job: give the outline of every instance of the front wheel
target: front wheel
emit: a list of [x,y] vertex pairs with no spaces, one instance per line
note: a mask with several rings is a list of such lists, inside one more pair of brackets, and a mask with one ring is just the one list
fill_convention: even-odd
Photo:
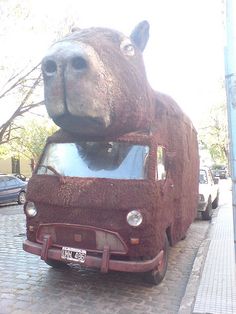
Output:
[[161,260],[157,266],[156,267],[156,268],[146,273],[145,272],[145,277],[146,281],[154,285],[157,285],[161,283],[161,282],[164,278],[167,270],[168,260],[169,246],[169,242],[166,234],[165,237],[163,249],[163,256]]
[[216,197],[214,201],[212,203],[212,208],[215,209],[218,207],[219,201],[219,192],[218,192]]
[[19,193],[18,200],[18,204],[22,205],[25,204],[26,200],[26,193],[23,191]]
[[212,214],[213,212],[212,207],[212,203],[211,198],[209,198],[208,203],[206,210],[202,212],[202,219],[205,220],[211,220]]

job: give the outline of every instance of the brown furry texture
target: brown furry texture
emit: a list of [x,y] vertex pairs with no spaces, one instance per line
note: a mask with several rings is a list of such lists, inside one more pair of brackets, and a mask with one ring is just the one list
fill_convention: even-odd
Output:
[[[151,90],[147,81],[141,54],[138,47],[134,47],[135,53],[133,57],[125,56],[119,48],[125,36],[112,30],[92,28],[74,33],[54,46],[43,62],[45,85],[46,106],[51,116],[63,129],[48,139],[48,143],[76,142],[80,140],[128,141],[150,146],[148,180],[122,180],[91,178],[65,177],[54,175],[33,175],[28,185],[27,200],[34,202],[39,212],[35,218],[27,218],[27,238],[35,243],[39,225],[54,223],[77,224],[101,228],[117,232],[125,242],[128,249],[127,257],[146,259],[156,256],[163,247],[165,232],[171,244],[183,238],[187,229],[195,217],[198,197],[198,148],[196,132],[190,121],[174,101],[169,97]],[[156,181],[157,170],[156,157],[158,145],[166,148],[166,160],[167,176],[165,180]],[[140,209],[145,220],[137,229],[129,226],[126,220],[127,213],[133,209]],[[86,67],[76,72],[70,64],[71,52],[82,55],[86,62]],[[89,60],[87,47],[92,47],[96,53]],[[129,238],[140,238],[140,244],[132,245]],[[104,115],[109,123],[104,127]],[[145,42],[139,38],[143,47]],[[67,52],[66,47],[72,51]],[[135,39],[135,34],[131,37]]]
[[[188,227],[196,215],[196,210],[198,178],[198,160],[196,136],[195,131],[187,118],[177,109],[173,110],[171,106],[166,110],[162,108],[162,104],[157,104],[158,114],[160,118],[156,127],[157,134],[149,135],[135,133],[126,135],[116,139],[151,145],[148,180],[120,180],[88,178],[65,177],[63,183],[58,176],[42,175],[34,175],[29,183],[27,195],[28,200],[34,201],[39,210],[39,215],[32,219],[28,218],[28,225],[38,226],[45,223],[66,223],[79,224],[98,227],[118,232],[125,242],[128,248],[128,257],[154,257],[161,249],[165,232],[167,232],[172,245],[184,236]],[[165,181],[155,181],[156,166],[154,154],[156,153],[157,145],[164,144],[171,157],[167,178]],[[140,209],[144,217],[144,223],[138,228],[131,228],[126,221],[126,215],[132,209]],[[80,138],[59,130],[55,135],[48,139],[48,143],[61,142],[73,142]],[[130,244],[130,238],[140,238],[140,244],[135,246]],[[36,233],[28,232],[28,239],[35,241]],[[112,136],[105,139],[112,140]]]
[[[88,134],[104,136],[105,135],[118,135],[139,130],[144,131],[150,129],[154,111],[154,95],[148,83],[142,58],[142,54],[137,47],[134,46],[135,52],[134,56],[128,57],[121,50],[120,46],[122,42],[126,37],[122,34],[112,30],[101,28],[92,28],[73,33],[54,45],[43,60],[43,67],[45,91],[45,103],[49,113],[56,124],[68,131],[86,135]],[[75,55],[82,56],[87,63],[87,68],[83,70],[76,72],[70,64],[70,61]],[[47,62],[54,61],[57,67],[57,72],[53,75],[47,73]],[[67,45],[69,46],[65,53],[65,57],[60,55],[61,49],[66,49]],[[93,49],[95,55],[90,56],[86,49]],[[105,127],[104,117],[110,120]]]

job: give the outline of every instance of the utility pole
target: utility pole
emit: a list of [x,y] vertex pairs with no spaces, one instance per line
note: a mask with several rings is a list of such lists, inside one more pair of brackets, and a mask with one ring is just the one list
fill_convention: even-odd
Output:
[[235,253],[236,251],[236,0],[226,0],[226,35],[225,60],[225,75],[226,87],[227,101],[228,123],[229,132],[230,148],[230,162],[232,182],[232,196],[233,212],[234,234],[234,239]]

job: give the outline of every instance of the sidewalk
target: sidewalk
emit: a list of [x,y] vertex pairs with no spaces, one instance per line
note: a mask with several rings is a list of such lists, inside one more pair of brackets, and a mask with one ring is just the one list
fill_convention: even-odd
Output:
[[[196,257],[191,276],[186,291],[185,296],[182,301],[179,313],[190,313],[225,314],[236,314],[236,288],[235,265],[233,227],[233,221],[232,202],[229,203],[231,192],[229,189],[225,189],[221,192],[220,205],[218,214],[213,217],[208,235],[198,253]],[[192,288],[195,284],[195,290]]]

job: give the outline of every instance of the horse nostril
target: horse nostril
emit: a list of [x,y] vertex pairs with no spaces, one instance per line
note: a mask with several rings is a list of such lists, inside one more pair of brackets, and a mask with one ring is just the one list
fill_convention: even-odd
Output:
[[51,60],[47,60],[47,62],[46,60],[43,66],[43,70],[44,70],[46,74],[54,74],[57,70],[57,65],[55,61]]
[[85,59],[81,57],[74,57],[71,62],[72,66],[75,70],[83,70],[87,68],[87,63]]

